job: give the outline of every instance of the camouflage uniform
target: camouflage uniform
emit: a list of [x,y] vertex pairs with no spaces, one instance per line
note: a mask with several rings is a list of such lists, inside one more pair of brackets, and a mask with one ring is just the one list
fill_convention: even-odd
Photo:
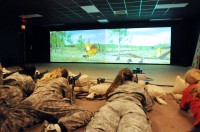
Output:
[[0,85],[4,84],[3,83],[3,73],[1,69],[0,70]]
[[0,105],[3,105],[7,107],[13,107],[17,105],[23,100],[31,94],[33,93],[35,87],[35,83],[31,77],[26,75],[17,73],[14,73],[4,79],[3,81],[3,85],[0,85]]
[[4,84],[3,83],[3,73],[1,63],[0,61],[0,85]]
[[92,116],[92,113],[88,111],[82,109],[70,103],[71,94],[71,90],[69,87],[68,80],[64,78],[60,77],[61,78],[54,79],[47,82],[39,82],[36,87],[34,93],[23,101],[22,103],[17,106],[16,112],[11,112],[13,113],[8,115],[10,116],[4,121],[0,127],[0,131],[3,132],[8,132],[10,131],[15,132],[13,131],[19,132],[23,130],[28,127],[32,126],[44,120],[48,120],[49,122],[56,123],[62,123],[68,130],[72,130],[85,125],[89,122]]
[[94,116],[86,128],[86,132],[103,132],[101,131],[110,132],[152,132],[151,123],[147,116],[146,111],[151,109],[154,103],[153,102],[147,92],[142,87],[135,83],[130,81],[125,81],[123,85],[121,85],[108,95],[109,98],[106,103]]

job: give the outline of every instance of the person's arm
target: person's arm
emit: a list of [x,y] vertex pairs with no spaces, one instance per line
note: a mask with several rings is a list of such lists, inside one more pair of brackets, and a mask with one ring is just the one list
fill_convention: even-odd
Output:
[[192,94],[191,96],[190,91],[192,87],[191,85],[189,86],[183,90],[183,94],[180,102],[180,106],[181,110],[183,110],[187,112],[190,108],[190,102],[192,98]]
[[146,90],[147,89],[144,89],[144,93],[145,99],[144,107],[146,110],[147,111],[151,111],[152,110],[154,105],[154,101],[153,100],[149,94]]
[[1,61],[0,64],[0,85],[4,84],[3,83],[3,72],[1,64]]
[[28,96],[30,96],[34,91],[36,85],[33,79],[31,77],[27,79],[26,87],[25,92],[27,95]]
[[63,97],[65,100],[72,100],[72,91],[68,81],[68,79],[63,78],[62,83],[61,81],[62,85]]
[[188,100],[189,96],[185,95],[183,95],[180,102],[180,109],[187,112],[190,108],[190,107],[189,98]]

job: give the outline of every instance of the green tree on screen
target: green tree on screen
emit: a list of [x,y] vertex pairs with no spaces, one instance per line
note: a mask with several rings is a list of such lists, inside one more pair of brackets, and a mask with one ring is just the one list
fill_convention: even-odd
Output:
[[118,28],[120,29],[114,29],[110,30],[112,31],[112,34],[117,34],[118,36],[118,57],[120,57],[120,46],[123,36],[126,36],[128,33],[127,29],[122,29]]
[[70,32],[67,36],[67,42],[71,45],[73,45],[73,42],[71,33]]
[[51,48],[56,50],[60,50],[61,52],[59,53],[63,53],[63,49],[65,44],[64,40],[65,38],[65,32],[64,31],[61,31],[57,32],[51,32],[50,36],[50,40]]
[[78,41],[77,41],[79,46],[77,47],[81,50],[84,50],[85,49],[83,36],[81,34],[78,39]]
[[56,51],[57,45],[57,38],[59,38],[55,36],[57,36],[57,33],[55,32],[51,32],[50,35],[50,47]]

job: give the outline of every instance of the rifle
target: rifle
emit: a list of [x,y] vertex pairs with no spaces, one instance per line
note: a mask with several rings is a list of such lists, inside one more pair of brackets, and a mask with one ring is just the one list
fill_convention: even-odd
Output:
[[72,84],[72,94],[71,99],[72,103],[75,103],[74,92],[75,82],[78,78],[79,80],[79,78],[81,75],[81,73],[79,73],[79,75],[72,77],[74,76],[69,76],[68,82],[70,83],[68,84]]

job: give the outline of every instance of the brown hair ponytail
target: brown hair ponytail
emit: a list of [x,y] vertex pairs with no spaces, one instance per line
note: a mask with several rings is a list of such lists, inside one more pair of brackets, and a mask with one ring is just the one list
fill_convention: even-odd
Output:
[[122,85],[124,81],[129,80],[129,81],[133,80],[133,76],[131,70],[128,68],[123,68],[125,69],[121,69],[118,73],[114,81],[110,86],[107,91],[106,94],[105,93],[107,100],[108,98],[108,94],[114,91],[115,89],[116,88],[120,85]]

